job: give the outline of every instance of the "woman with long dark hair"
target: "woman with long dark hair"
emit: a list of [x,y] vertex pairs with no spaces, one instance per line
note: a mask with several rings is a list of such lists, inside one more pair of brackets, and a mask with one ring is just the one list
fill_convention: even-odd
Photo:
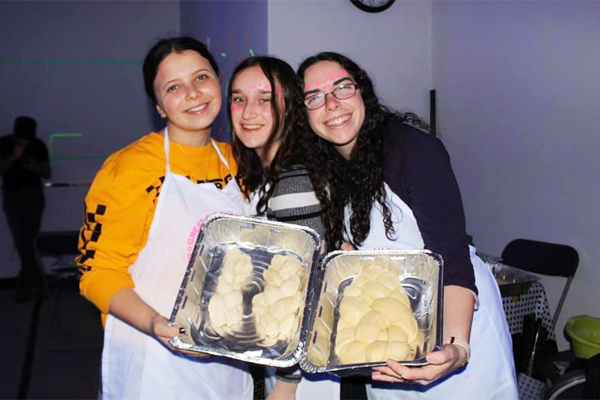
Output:
[[401,365],[395,360],[388,360],[385,367],[376,368],[372,376],[373,382],[366,387],[370,399],[409,398],[492,398],[505,399],[518,398],[510,337],[497,284],[484,263],[478,258],[467,234],[460,192],[446,151],[440,140],[422,130],[428,127],[415,114],[393,112],[380,104],[368,74],[353,61],[343,55],[328,52],[309,57],[300,65],[298,72],[304,83],[304,100],[313,134],[304,138],[306,159],[313,185],[322,206],[328,241],[335,248],[348,241],[359,249],[428,249],[442,255],[444,262],[444,347],[427,355],[428,366],[413,368]]
[[[232,145],[234,156],[238,163],[239,174],[243,181],[246,194],[251,199],[252,207],[251,214],[266,215],[269,219],[308,226],[324,237],[325,232],[321,219],[321,207],[315,195],[303,161],[299,133],[307,129],[306,111],[304,107],[300,83],[293,69],[284,61],[274,57],[256,56],[245,60],[237,66],[232,76],[228,94],[230,123],[233,134]],[[293,202],[289,202],[289,195],[293,195]]]
[[232,399],[253,397],[252,379],[244,363],[217,357],[201,360],[203,353],[187,354],[172,347],[168,341],[180,333],[179,325],[169,326],[167,318],[172,311],[188,262],[188,241],[194,241],[199,223],[209,214],[220,212],[244,214],[243,198],[235,179],[236,167],[229,145],[213,141],[210,136],[213,123],[221,108],[222,102],[218,66],[205,45],[189,36],[159,40],[148,52],[143,65],[145,89],[151,102],[165,122],[165,129],[148,134],[108,158],[96,176],[85,201],[85,223],[81,230],[79,246],[81,254],[77,261],[82,274],[80,285],[82,294],[100,309],[105,330],[102,364],[102,399],[141,398],[181,399],[196,398]]
[[[250,199],[250,215],[265,216],[269,219],[311,227],[325,239],[325,229],[321,219],[321,206],[315,194],[304,163],[302,148],[299,140],[307,129],[307,116],[303,101],[301,82],[292,67],[285,62],[274,57],[260,56],[246,59],[235,70],[230,82],[228,95],[230,124],[233,134],[232,143],[233,151],[239,167],[239,174],[243,181],[246,194]],[[329,375],[303,379],[301,385],[296,388],[301,376],[298,367],[276,371],[267,367],[267,388],[272,399],[290,398],[297,394],[298,398],[314,399],[339,398],[339,385],[336,379]]]

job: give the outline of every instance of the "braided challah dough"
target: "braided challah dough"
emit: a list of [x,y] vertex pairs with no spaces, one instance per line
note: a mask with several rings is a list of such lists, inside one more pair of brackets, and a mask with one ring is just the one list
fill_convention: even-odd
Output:
[[263,345],[268,346],[275,344],[278,340],[289,340],[302,300],[302,291],[306,273],[300,261],[296,257],[275,254],[268,269],[264,271],[265,288],[263,292],[256,295],[252,300],[253,308],[253,313],[255,317],[257,334],[263,341]]
[[222,336],[227,331],[235,331],[240,329],[243,316],[243,305],[242,288],[246,280],[251,275],[253,268],[251,257],[237,248],[231,248],[224,256],[222,269],[217,282],[217,286],[215,292],[211,298],[208,307],[211,324],[215,331]]
[[361,272],[354,278],[352,284],[345,288],[339,308],[340,312],[340,318],[338,322],[335,346],[335,352],[342,364],[351,364],[384,361],[388,359],[403,361],[414,358],[418,346],[422,344],[422,338],[410,304],[410,300],[406,292],[399,282],[397,271],[392,270],[387,259],[380,258],[363,268]]

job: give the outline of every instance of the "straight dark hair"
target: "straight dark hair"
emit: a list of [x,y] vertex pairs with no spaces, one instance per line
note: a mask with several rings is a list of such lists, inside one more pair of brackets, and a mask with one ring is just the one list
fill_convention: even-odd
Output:
[[164,38],[155,43],[153,47],[148,52],[144,60],[143,69],[144,82],[146,94],[153,105],[157,104],[156,95],[154,91],[154,81],[156,77],[160,63],[168,56],[173,53],[181,53],[187,51],[194,51],[207,60],[208,60],[216,75],[219,76],[219,68],[214,58],[206,46],[201,42],[194,38],[186,36],[171,38]]

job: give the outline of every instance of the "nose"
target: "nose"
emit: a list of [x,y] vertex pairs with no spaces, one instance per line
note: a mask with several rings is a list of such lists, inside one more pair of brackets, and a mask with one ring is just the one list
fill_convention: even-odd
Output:
[[329,93],[326,97],[325,102],[325,106],[328,111],[333,111],[339,108],[340,103],[338,99],[333,96],[333,93]]
[[186,88],[186,98],[189,99],[194,99],[201,95],[201,91],[192,85],[187,87]]
[[257,114],[254,103],[249,101],[244,105],[243,113],[242,114],[242,118],[246,120],[249,120],[255,117],[256,117]]

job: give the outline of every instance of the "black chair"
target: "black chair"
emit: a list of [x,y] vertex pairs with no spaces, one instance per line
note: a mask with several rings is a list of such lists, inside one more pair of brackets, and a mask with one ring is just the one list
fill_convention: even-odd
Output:
[[[76,290],[79,277],[79,273],[74,260],[78,252],[78,243],[79,231],[47,231],[39,234],[34,243],[39,265],[41,269],[41,275],[43,279],[44,288],[48,296],[50,314],[53,321],[56,315],[56,305],[60,291],[65,289]],[[54,259],[52,263],[43,263],[46,258]]]
[[578,267],[579,259],[577,251],[573,248],[566,245],[523,239],[515,239],[508,244],[504,249],[501,257],[503,263],[514,267],[541,275],[556,276],[567,278],[563,291],[552,320],[552,329],[554,329],[571,284]]
[[[504,248],[501,258],[503,263],[523,270],[542,275],[564,277],[566,281],[558,304],[551,321],[551,330],[554,330],[572,281],[578,268],[579,258],[577,251],[572,247],[565,245],[525,239],[515,239]],[[518,371],[521,365],[519,361],[523,364],[522,368],[526,374],[542,380],[549,386],[563,373],[557,366],[560,363],[567,365],[572,361],[573,357],[570,350],[559,353],[555,342],[547,342],[547,334],[540,320],[534,320],[534,316],[525,316],[522,337],[518,338],[513,337],[513,343],[515,347],[515,360]]]

